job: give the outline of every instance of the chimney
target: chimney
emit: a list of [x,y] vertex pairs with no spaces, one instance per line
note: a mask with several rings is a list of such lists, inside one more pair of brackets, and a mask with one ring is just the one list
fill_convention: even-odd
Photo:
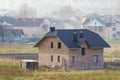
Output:
[[76,43],[77,41],[77,32],[74,32],[73,35],[73,39]]
[[80,38],[83,38],[84,36],[84,35],[83,31],[80,31]]
[[55,31],[55,27],[50,27],[50,32],[51,32]]

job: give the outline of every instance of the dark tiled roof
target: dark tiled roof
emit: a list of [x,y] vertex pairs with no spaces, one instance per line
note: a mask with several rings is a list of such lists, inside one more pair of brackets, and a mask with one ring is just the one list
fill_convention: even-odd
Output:
[[19,35],[24,35],[24,33],[22,29],[11,29],[13,34],[16,36]]
[[[77,44],[80,44],[83,40],[87,41],[89,49],[90,48],[99,48],[110,47],[99,35],[89,30],[85,29],[71,29],[67,30],[65,29],[63,30],[56,30],[52,32],[48,32],[45,36],[44,38],[47,37],[53,36],[57,37],[69,48],[79,48],[81,47]],[[76,43],[73,39],[73,33],[76,32],[77,34],[78,43],[77,41]],[[80,31],[82,31],[84,35],[84,38],[81,39],[79,33],[80,35]],[[41,42],[41,40],[34,46],[37,47],[38,47],[40,42]]]
[[22,18],[21,19],[17,19],[15,23],[14,22],[14,26],[32,26],[30,27],[34,26],[38,27],[39,26],[44,22],[44,19],[28,19],[24,18],[26,19]]
[[5,21],[10,24],[14,24],[14,23],[16,20],[14,17],[4,16],[5,17],[1,16],[0,19],[4,20]]
[[5,16],[0,16],[0,20],[3,20],[10,24],[12,24],[12,26],[19,26],[17,27],[21,26],[32,27],[38,27],[43,23],[45,18],[17,18],[17,19],[13,17]]

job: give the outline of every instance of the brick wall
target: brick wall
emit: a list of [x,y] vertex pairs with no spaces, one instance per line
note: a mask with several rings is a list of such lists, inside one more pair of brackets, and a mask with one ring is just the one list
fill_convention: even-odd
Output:
[[[38,57],[39,61],[39,66],[45,65],[50,66],[56,65],[57,66],[62,66],[63,64],[62,60],[65,59],[65,64],[68,68],[69,64],[68,65],[69,61],[69,53],[68,55],[69,51],[69,50],[66,45],[64,45],[61,41],[62,40],[57,39],[59,38],[52,37],[47,38],[43,39],[41,43],[40,42],[39,51],[39,59]],[[58,42],[61,42],[61,48],[62,49],[58,49]],[[51,46],[51,42],[53,42],[53,48],[51,48],[50,44]],[[51,61],[51,55],[53,55],[53,61]],[[58,56],[60,56],[60,62],[58,62]]]
[[[44,66],[42,65],[50,66],[51,66],[51,67],[55,65],[56,66],[60,66],[64,67],[63,66],[68,68],[81,67],[98,67],[98,68],[102,66],[103,66],[103,50],[102,48],[98,48],[94,49],[87,48],[87,44],[86,42],[82,42],[84,43],[80,46],[83,47],[87,50],[86,51],[85,55],[81,55],[81,48],[75,49],[68,49],[66,45],[62,43],[62,42],[59,38],[53,37],[46,37],[48,38],[44,38],[40,44],[38,45],[40,45],[39,48],[39,66]],[[93,55],[98,55],[98,63],[94,63],[93,60]],[[58,42],[61,42],[61,49],[58,49]],[[72,60],[72,56],[76,57],[75,58],[75,62],[73,64]],[[51,48],[51,42],[53,42],[53,48]],[[60,56],[60,62],[58,62],[58,56]],[[51,54],[53,57],[53,61],[51,61]]]
[[[69,63],[70,61],[70,66],[73,67],[79,67],[77,66],[82,67],[89,67],[87,68],[94,66],[92,67],[97,67],[101,66],[99,67],[103,66],[103,49],[102,48],[94,49],[90,49],[86,48],[86,52],[85,55],[81,55],[81,48],[79,49],[71,49],[70,52],[70,59]],[[93,61],[94,58],[93,57],[94,55],[98,55],[98,63],[94,63],[94,59]],[[75,56],[75,62],[72,62],[72,56]]]

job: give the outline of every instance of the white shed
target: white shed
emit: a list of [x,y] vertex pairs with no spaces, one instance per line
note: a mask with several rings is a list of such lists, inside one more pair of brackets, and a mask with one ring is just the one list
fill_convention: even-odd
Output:
[[27,70],[33,70],[38,69],[38,61],[36,60],[21,60],[21,68]]

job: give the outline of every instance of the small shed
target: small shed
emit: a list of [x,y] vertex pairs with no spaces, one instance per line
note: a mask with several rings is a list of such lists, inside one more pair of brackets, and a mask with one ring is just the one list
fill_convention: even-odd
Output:
[[27,70],[34,70],[38,69],[38,61],[36,60],[22,60],[21,63],[21,68]]

